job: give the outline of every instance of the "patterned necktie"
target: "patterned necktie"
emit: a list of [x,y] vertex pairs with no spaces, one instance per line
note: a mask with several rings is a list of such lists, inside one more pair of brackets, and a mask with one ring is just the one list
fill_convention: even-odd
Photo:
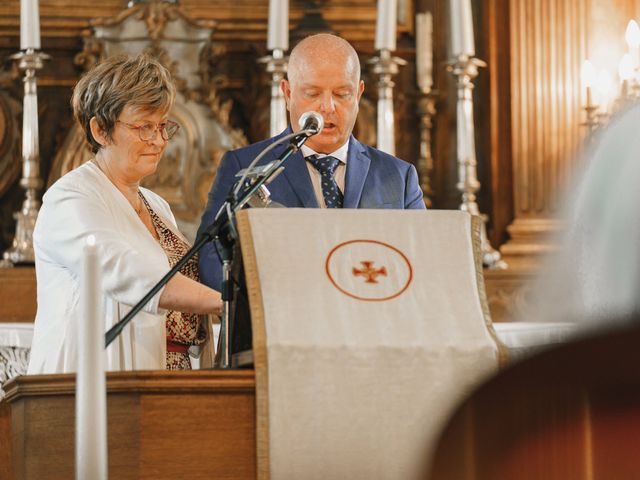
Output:
[[334,178],[334,173],[340,161],[336,158],[331,156],[319,157],[315,155],[312,155],[306,158],[316,169],[321,175],[321,183],[324,200],[327,208],[342,208],[343,204],[343,195],[338,186]]

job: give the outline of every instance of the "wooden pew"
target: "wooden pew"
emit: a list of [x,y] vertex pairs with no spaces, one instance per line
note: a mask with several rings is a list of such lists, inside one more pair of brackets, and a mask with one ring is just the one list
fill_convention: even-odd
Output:
[[504,371],[486,383],[461,405],[448,424],[440,440],[427,478],[434,480],[507,480],[518,479],[571,480],[625,479],[640,478],[640,325],[634,327],[603,333],[574,341],[529,358]]

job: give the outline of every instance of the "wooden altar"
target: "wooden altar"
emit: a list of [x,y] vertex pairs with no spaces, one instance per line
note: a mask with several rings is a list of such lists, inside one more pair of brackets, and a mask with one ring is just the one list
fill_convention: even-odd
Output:
[[[510,321],[518,316],[523,310],[527,302],[526,294],[531,285],[533,279],[537,273],[536,269],[520,270],[515,271],[510,269],[505,271],[495,270],[484,270],[486,294],[493,322],[499,322]],[[17,267],[10,269],[0,269],[0,283],[4,287],[0,292],[0,322],[34,322],[36,310],[36,290],[35,269],[31,267]]]

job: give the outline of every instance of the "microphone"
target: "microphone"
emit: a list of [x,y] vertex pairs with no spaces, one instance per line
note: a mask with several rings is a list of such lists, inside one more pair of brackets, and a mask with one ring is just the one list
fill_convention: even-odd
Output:
[[298,122],[301,127],[301,131],[305,132],[310,136],[316,135],[322,131],[324,124],[324,120],[321,114],[317,112],[313,111],[309,111],[302,114],[299,119]]

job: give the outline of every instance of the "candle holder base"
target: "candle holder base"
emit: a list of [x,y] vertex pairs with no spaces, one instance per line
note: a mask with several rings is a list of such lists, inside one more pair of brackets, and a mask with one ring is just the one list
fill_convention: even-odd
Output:
[[38,214],[38,210],[31,209],[27,211],[23,210],[14,214],[16,221],[16,233],[11,248],[4,252],[2,261],[0,263],[0,268],[10,268],[16,265],[24,264],[29,265],[35,263],[35,258],[33,246],[33,232]]
[[588,136],[593,139],[593,135],[600,125],[598,117],[598,105],[588,104],[583,108],[586,114],[586,120],[579,125],[587,127]]
[[508,264],[503,260],[499,251],[493,248],[489,241],[486,231],[486,224],[488,220],[487,215],[480,215],[481,221],[481,231],[480,231],[483,266],[491,270],[505,270],[508,268]]

